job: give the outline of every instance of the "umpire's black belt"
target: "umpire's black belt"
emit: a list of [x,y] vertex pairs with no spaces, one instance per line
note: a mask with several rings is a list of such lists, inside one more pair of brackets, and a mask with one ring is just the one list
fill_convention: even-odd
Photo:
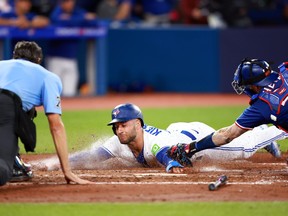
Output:
[[2,93],[13,98],[17,98],[18,101],[20,98],[20,102],[21,101],[20,97],[16,94],[13,92],[9,90],[3,89],[0,88],[0,95]]

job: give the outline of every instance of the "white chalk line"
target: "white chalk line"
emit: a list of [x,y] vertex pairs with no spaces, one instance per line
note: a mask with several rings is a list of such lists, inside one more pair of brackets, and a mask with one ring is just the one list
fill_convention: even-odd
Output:
[[[138,178],[153,177],[185,177],[189,175],[187,174],[181,174],[163,173],[143,173],[135,174],[130,173],[132,174],[124,174],[116,175],[108,174],[110,175],[104,174],[79,174],[80,177],[88,177],[105,178]],[[48,177],[51,178],[51,175],[46,174],[42,176],[44,177]]]
[[227,170],[229,169],[225,169],[214,167],[204,167],[199,169],[201,170],[199,171],[204,172],[221,172],[219,171],[224,172],[239,172],[237,173],[241,172],[245,172],[244,171],[243,169],[236,169],[230,170],[232,169]]
[[164,173],[132,173],[130,174],[124,174],[116,175],[96,174],[80,174],[81,177],[89,177],[106,178],[131,178],[135,177],[139,178],[150,177],[184,177],[188,176],[188,174],[182,174]]
[[[105,181],[101,182],[95,182],[95,185],[207,185],[213,182],[204,182],[206,181],[194,182],[180,181],[176,182],[172,181],[163,182],[146,182],[148,181],[140,182],[123,182],[125,181],[117,182],[108,182]],[[279,183],[288,183],[288,180],[282,180],[266,181],[262,180],[264,181],[246,182],[229,182],[229,181],[225,184],[230,185],[269,185]],[[37,185],[61,185],[66,184],[66,182],[37,182]],[[9,185],[34,185],[34,183],[32,182],[21,182],[17,183],[9,183]]]

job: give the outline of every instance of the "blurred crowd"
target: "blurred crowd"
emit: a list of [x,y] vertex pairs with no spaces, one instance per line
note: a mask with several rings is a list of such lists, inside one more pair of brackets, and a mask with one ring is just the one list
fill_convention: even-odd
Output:
[[63,25],[67,26],[84,25],[93,25],[95,20],[102,20],[113,26],[117,24],[137,24],[149,26],[177,24],[192,25],[203,25],[215,28],[238,27],[245,27],[269,25],[285,25],[288,21],[288,0],[189,0],[0,0],[0,25],[16,26],[21,28],[34,27],[43,27],[49,25]]
[[[260,26],[280,26],[288,24],[288,0],[0,0],[0,26],[6,26],[24,29],[33,28],[43,28],[49,26],[76,27],[94,26],[102,23],[110,27],[129,26],[165,26],[174,25],[197,26],[204,26],[214,28],[246,28]],[[58,39],[48,40],[47,49],[45,55],[45,65],[47,69],[59,75],[63,83],[63,96],[71,97],[78,94],[79,86],[79,66],[77,60],[79,53],[79,48],[81,41],[74,39]]]

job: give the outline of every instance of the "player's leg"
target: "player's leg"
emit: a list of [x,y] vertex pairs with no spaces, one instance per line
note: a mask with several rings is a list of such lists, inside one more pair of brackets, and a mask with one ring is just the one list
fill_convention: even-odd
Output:
[[[271,143],[265,146],[264,145],[264,149],[268,152],[273,156],[277,158],[280,158],[281,157],[281,153],[278,143],[276,141],[272,141]],[[262,125],[260,126],[255,128],[255,130],[262,130],[268,128],[268,125]],[[274,130],[278,130],[277,128]],[[274,128],[276,127],[274,126],[273,126]]]
[[46,59],[46,65],[47,69],[58,76],[61,80],[63,87],[62,94],[63,96],[66,88],[65,82],[64,84],[65,79],[64,78],[64,74],[66,66],[65,59],[61,57],[48,56]]
[[[73,153],[69,155],[69,162],[71,169],[85,169],[91,162],[90,160],[92,156],[91,153],[92,152],[88,149],[86,149],[76,152]],[[32,165],[35,169],[52,171],[53,170],[58,170],[61,168],[60,165],[59,160],[57,156],[55,156],[39,161],[32,161],[31,163]]]
[[54,73],[59,76],[62,81],[63,67],[64,66],[66,65],[62,63],[62,58],[58,57],[54,57],[48,56],[46,59],[46,66],[48,70]]
[[251,157],[254,154],[260,149],[265,147],[269,145],[273,142],[279,140],[287,138],[287,134],[281,130],[277,129],[274,125],[270,127],[258,127],[250,131],[248,131],[228,144],[216,148],[204,150],[196,153],[191,159],[194,160],[199,157],[212,159],[213,160],[224,160],[243,159]]
[[61,63],[65,63],[65,68],[62,78],[63,76],[63,80],[62,80],[64,88],[63,89],[63,95],[66,96],[70,97],[75,96],[77,95],[77,91],[79,76],[77,61],[76,59],[66,59]]
[[[211,127],[204,123],[200,122],[176,122],[178,123],[173,123],[171,124],[167,127],[167,131],[174,132],[178,133],[183,135],[183,139],[182,137],[179,137],[179,142],[185,143],[189,143],[194,141],[198,141],[215,131],[215,129]],[[184,138],[186,137],[187,139]]]

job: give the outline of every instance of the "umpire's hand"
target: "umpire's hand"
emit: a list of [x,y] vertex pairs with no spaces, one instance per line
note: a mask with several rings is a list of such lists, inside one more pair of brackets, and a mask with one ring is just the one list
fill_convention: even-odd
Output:
[[71,183],[82,184],[97,184],[94,182],[90,182],[92,181],[82,179],[80,178],[76,175],[70,171],[71,172],[65,173],[65,178],[67,182],[67,184],[73,184]]

